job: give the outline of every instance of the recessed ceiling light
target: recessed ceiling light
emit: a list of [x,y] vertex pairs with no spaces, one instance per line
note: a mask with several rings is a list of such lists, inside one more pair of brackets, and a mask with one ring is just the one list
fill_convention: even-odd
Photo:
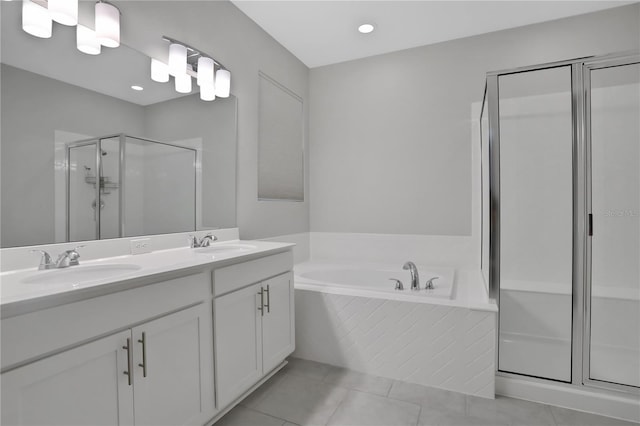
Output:
[[132,89],[137,91],[141,91],[145,89],[144,88],[140,86],[136,85],[132,85],[131,88]]
[[370,33],[374,30],[374,26],[371,24],[363,24],[358,27],[358,31],[361,33],[365,34]]

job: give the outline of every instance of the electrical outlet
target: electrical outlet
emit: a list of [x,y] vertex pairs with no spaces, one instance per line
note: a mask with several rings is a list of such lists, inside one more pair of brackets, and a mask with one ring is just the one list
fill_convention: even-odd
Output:
[[152,252],[151,247],[151,240],[148,238],[141,239],[130,240],[130,250],[132,255],[148,253]]

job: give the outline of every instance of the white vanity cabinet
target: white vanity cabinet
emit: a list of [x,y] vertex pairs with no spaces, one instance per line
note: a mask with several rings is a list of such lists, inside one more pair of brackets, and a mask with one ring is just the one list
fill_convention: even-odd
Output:
[[[54,327],[48,328],[47,319],[60,316],[59,310],[83,312],[85,303],[94,303],[93,315],[99,317],[110,312],[110,318],[117,323],[118,316],[126,318],[132,314],[130,310],[137,305],[138,317],[155,318],[145,321],[135,321],[136,325],[95,340],[87,334],[87,342],[8,370],[0,376],[2,395],[2,425],[202,425],[214,416],[214,389],[211,287],[209,274],[200,274],[93,299],[29,314],[27,318],[14,319],[27,330],[41,329],[41,333],[24,335],[22,340],[38,339],[40,334],[51,333],[63,340],[69,334],[74,334],[74,330],[64,330],[65,325],[83,318],[70,318]],[[11,319],[2,328],[13,334]],[[98,332],[91,324],[93,318],[87,318],[88,328]],[[172,302],[163,299],[172,293],[175,297]],[[173,302],[173,313],[164,311]],[[114,301],[123,302],[124,306],[115,306]],[[165,301],[155,304],[157,298],[161,298]],[[38,328],[36,321],[44,321]],[[177,293],[191,295],[186,298]],[[156,309],[168,303],[167,307]]]
[[1,425],[115,425],[147,426],[210,425],[269,375],[275,372],[295,349],[294,312],[293,252],[279,248],[278,252],[233,262],[228,260],[218,267],[213,263],[105,284],[105,288],[75,292],[33,302],[27,306],[11,306],[12,310],[2,312],[0,356]]
[[128,357],[123,347],[131,337],[131,332],[127,331],[112,335],[24,366],[1,375],[2,401],[2,425],[126,425],[133,424],[133,387],[128,385],[128,377],[122,373],[128,369]]
[[[215,298],[215,352],[217,379],[217,393],[219,407],[225,407],[239,397],[272,370],[283,362],[295,349],[293,275],[290,271],[293,262],[283,262],[286,256],[279,257],[273,256],[260,260],[264,263],[271,262],[273,266],[265,269],[265,265],[252,265],[248,262],[242,266],[242,274],[235,271],[214,271],[216,291],[227,292]],[[264,276],[274,276],[271,278],[258,280],[261,271]],[[258,281],[254,284],[246,284]]]
[[146,425],[196,425],[205,423],[213,414],[213,386],[211,320],[211,304],[204,303],[155,320],[136,327],[132,329],[133,345],[132,355],[134,411],[134,422],[135,426]]

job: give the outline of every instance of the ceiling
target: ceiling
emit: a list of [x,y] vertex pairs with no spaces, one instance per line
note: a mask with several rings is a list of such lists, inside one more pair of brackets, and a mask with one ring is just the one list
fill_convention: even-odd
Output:
[[[633,1],[402,1],[398,0],[376,1],[316,1],[231,0],[237,7],[310,68],[341,62],[409,48],[577,15],[633,3]],[[356,28],[363,23],[372,23],[377,27],[371,34],[360,34]]]

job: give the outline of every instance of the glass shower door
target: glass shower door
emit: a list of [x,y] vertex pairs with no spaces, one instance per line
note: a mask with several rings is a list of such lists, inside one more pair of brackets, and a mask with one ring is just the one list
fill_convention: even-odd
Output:
[[66,225],[67,233],[67,241],[75,241],[92,240],[98,238],[96,203],[100,201],[96,197],[95,183],[97,166],[96,152],[97,148],[97,141],[92,141],[73,146],[67,148],[68,167],[67,186],[67,221]]
[[571,382],[572,328],[573,185],[572,176],[572,164],[573,160],[571,66],[563,66],[502,75],[498,77],[499,131],[499,213],[500,221],[499,244],[500,279],[499,344],[498,370],[506,372],[567,382]]
[[590,314],[587,318],[587,350],[585,354],[588,358],[586,379],[640,387],[640,124],[640,65],[635,63],[617,66],[587,68],[585,82],[589,82],[590,116],[589,126],[591,145],[591,199],[592,229],[590,242],[591,248],[591,279],[587,291],[587,296],[590,303]]

